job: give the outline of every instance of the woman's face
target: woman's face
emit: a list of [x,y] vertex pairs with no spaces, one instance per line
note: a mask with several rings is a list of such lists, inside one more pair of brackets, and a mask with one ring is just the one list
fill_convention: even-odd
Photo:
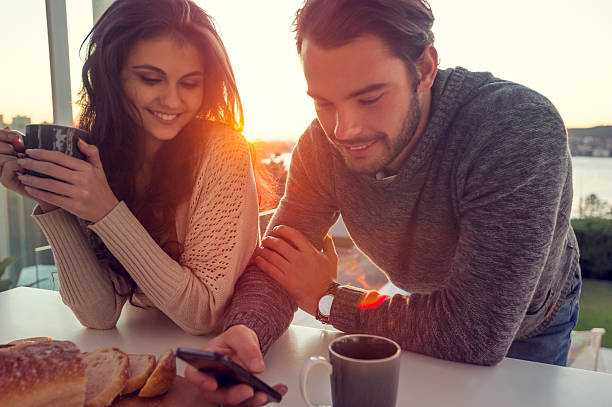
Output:
[[169,34],[137,42],[130,51],[121,72],[122,85],[127,98],[135,105],[142,118],[142,126],[147,134],[157,140],[164,141],[174,138],[199,112],[204,92],[204,65],[201,55],[194,46],[187,42],[180,42]]

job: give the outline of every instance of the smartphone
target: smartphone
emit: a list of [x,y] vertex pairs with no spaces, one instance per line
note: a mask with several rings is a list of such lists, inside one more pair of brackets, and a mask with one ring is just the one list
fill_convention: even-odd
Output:
[[214,352],[179,347],[176,351],[176,356],[202,372],[214,376],[217,381],[219,386],[229,386],[244,383],[252,386],[255,391],[260,391],[267,394],[269,401],[281,402],[282,395],[251,373],[233,361],[226,355]]

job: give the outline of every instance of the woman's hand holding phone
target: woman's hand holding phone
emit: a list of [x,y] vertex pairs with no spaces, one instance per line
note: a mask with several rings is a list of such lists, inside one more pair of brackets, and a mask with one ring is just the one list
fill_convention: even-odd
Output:
[[[262,373],[265,367],[259,345],[259,341],[255,333],[244,325],[239,325],[231,327],[221,334],[209,341],[201,350],[224,354],[228,356],[236,363],[253,373]],[[217,382],[213,376],[200,372],[192,366],[186,366],[185,377],[200,388],[205,394],[209,401],[216,404],[231,405],[237,405],[242,403],[246,406],[256,407],[265,405],[268,401],[268,396],[262,392],[254,392],[253,387],[246,384],[240,384],[228,387],[219,387]],[[283,395],[287,392],[287,386],[278,384],[272,388]]]

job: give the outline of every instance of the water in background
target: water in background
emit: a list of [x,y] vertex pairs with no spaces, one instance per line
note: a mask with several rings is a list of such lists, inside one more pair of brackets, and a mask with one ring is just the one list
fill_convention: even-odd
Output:
[[585,198],[591,194],[595,194],[600,199],[612,205],[612,157],[572,157],[573,175],[573,194],[572,217],[578,217],[578,205],[580,197]]
[[[573,157],[573,182],[574,196],[572,210],[572,217],[578,217],[578,206],[579,198],[594,194],[600,199],[612,205],[612,158],[586,157]],[[396,293],[407,295],[408,293],[386,280],[386,276],[363,255],[355,246],[348,248],[338,248],[339,262],[339,281],[343,284],[347,284],[366,289],[374,289],[383,294],[392,295]],[[334,225],[331,234],[335,236],[348,236],[340,219],[338,224]]]

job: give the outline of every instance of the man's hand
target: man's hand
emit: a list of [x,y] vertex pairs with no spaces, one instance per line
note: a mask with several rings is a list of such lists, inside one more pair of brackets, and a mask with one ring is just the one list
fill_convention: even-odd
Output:
[[332,239],[329,235],[324,238],[322,251],[317,250],[303,234],[294,228],[280,225],[275,227],[267,237],[263,239],[262,246],[255,251],[255,261],[259,268],[268,274],[280,283],[294,299],[299,307],[312,315],[316,313],[318,301],[332,283],[337,280],[338,259]]
[[[216,352],[228,355],[232,360],[253,373],[262,373],[265,367],[257,336],[251,329],[243,325],[237,325],[229,328],[224,332],[207,343],[202,349],[208,351]],[[268,400],[267,395],[262,392],[254,393],[252,386],[241,384],[229,387],[218,388],[218,385],[214,377],[203,373],[191,366],[187,366],[185,373],[186,379],[199,387],[204,393],[208,401],[215,404],[230,405],[237,405],[241,403],[245,406],[258,407],[267,404]],[[287,392],[287,386],[278,384],[272,387],[283,395]]]

